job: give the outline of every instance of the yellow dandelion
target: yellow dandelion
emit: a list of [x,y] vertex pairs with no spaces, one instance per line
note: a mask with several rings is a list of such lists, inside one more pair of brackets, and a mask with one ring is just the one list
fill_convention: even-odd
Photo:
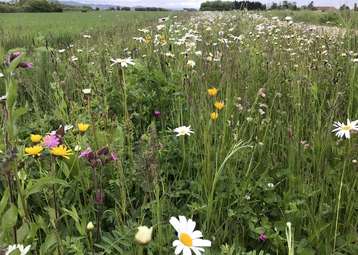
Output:
[[217,95],[218,91],[219,90],[214,87],[213,87],[211,88],[210,88],[207,90],[210,97],[211,96],[213,97]]
[[214,103],[214,107],[218,110],[219,110],[219,111],[223,109],[225,104],[224,103],[223,101],[217,101]]
[[73,154],[71,149],[67,148],[65,145],[62,145],[55,147],[51,149],[50,148],[50,153],[55,156],[62,157],[68,159],[69,159],[69,156]]
[[216,121],[219,115],[217,112],[212,112],[210,115],[211,120]]
[[90,125],[88,124],[82,123],[78,123],[77,125],[80,132],[86,132],[88,129]]
[[32,157],[39,156],[40,156],[42,151],[43,151],[43,147],[40,145],[36,145],[31,147],[27,147],[23,150],[25,151],[25,155],[30,156],[34,156]]
[[31,133],[30,138],[33,143],[37,143],[41,142],[42,138],[42,136],[37,134],[32,134]]

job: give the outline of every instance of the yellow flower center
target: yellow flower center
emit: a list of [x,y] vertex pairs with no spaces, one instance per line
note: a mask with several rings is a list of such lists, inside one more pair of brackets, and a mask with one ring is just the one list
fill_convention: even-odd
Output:
[[189,234],[185,233],[181,233],[179,237],[180,242],[184,244],[185,246],[189,247],[193,246],[192,245],[193,240]]
[[351,125],[342,125],[341,129],[343,130],[341,131],[349,131],[353,128],[352,127]]

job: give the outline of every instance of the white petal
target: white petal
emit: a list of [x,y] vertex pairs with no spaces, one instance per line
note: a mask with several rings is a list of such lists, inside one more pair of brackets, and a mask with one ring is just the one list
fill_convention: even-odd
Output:
[[201,253],[199,249],[200,248],[192,247],[192,249],[195,254],[196,255],[201,255]]
[[175,250],[175,253],[176,255],[181,253],[184,248],[185,247],[181,244],[177,246]]
[[191,234],[191,236],[193,239],[197,239],[203,237],[202,233],[200,232],[202,231],[197,230],[195,231]]
[[173,217],[171,217],[169,223],[170,221],[170,223],[174,228],[177,232],[181,232],[180,229],[181,229],[181,225],[177,218]]
[[189,219],[187,223],[187,228],[188,234],[189,234],[191,235],[195,228],[196,224],[196,222],[190,219]]
[[192,246],[199,247],[211,247],[211,241],[207,240],[199,239],[194,239],[192,245]]
[[190,248],[189,248],[185,246],[183,250],[183,255],[192,255]]
[[175,247],[182,244],[179,240],[175,240],[175,242],[174,240],[172,244],[173,246],[174,247]]
[[185,228],[187,224],[187,220],[185,216],[179,216],[179,221],[181,225],[182,229],[184,226]]

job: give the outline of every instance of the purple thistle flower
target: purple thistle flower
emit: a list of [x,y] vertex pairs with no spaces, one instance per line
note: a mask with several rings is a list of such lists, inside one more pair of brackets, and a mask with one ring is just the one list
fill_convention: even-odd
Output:
[[111,155],[111,160],[113,161],[117,161],[118,159],[118,155],[117,157],[116,153],[112,152]]
[[260,234],[258,239],[263,242],[265,242],[267,239],[267,235],[266,237],[265,233],[262,233]]
[[159,118],[161,116],[161,112],[157,110],[155,111],[154,111],[153,115],[157,118]]
[[50,134],[51,135],[46,135],[43,140],[43,145],[48,148],[52,148],[56,147],[60,144],[60,140],[59,139],[56,135]]
[[21,52],[17,51],[15,52],[10,53],[10,54],[8,58],[8,63],[10,63],[15,59],[21,55]]
[[33,66],[34,65],[30,62],[22,62],[16,67],[20,67],[26,69],[31,69]]
[[87,148],[87,149],[81,152],[79,156],[79,158],[85,158],[89,159],[89,157],[92,152],[91,148]]

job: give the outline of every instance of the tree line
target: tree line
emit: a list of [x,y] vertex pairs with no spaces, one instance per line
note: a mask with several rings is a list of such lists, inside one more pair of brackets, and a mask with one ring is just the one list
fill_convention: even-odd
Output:
[[232,1],[234,2],[228,1],[209,1],[207,2],[203,2],[200,7],[201,12],[202,11],[220,11],[241,10],[245,9],[250,10],[264,10],[266,9],[266,5],[265,5],[260,2],[256,1],[250,2],[252,1]]

